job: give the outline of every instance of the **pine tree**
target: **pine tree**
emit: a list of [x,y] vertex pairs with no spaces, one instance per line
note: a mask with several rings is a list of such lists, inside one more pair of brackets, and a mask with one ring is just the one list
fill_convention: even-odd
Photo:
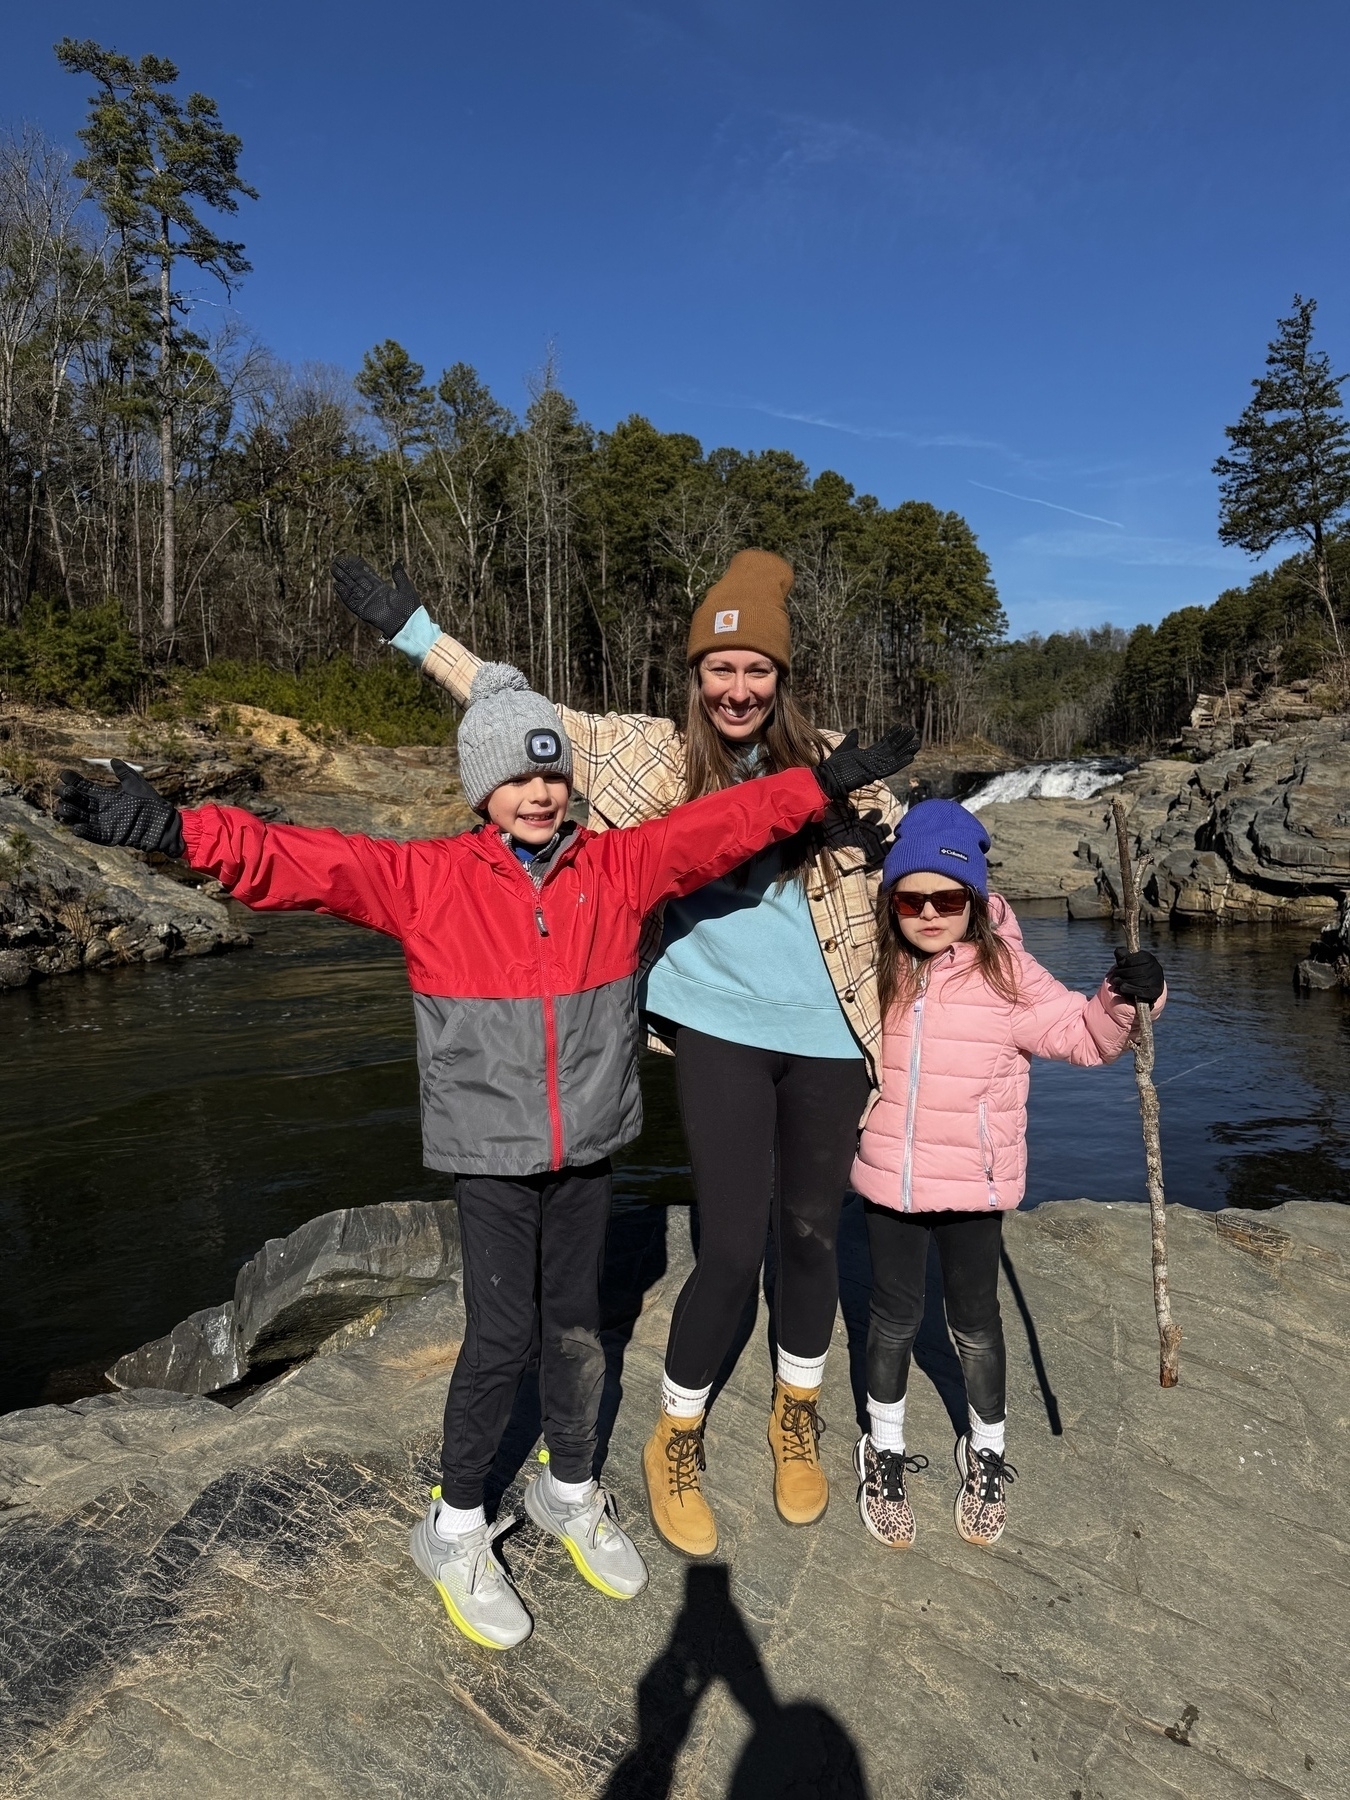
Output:
[[88,187],[118,239],[129,287],[140,290],[157,274],[158,392],[161,467],[163,559],[162,625],[171,640],[177,621],[175,526],[176,476],[174,437],[176,359],[181,346],[175,320],[186,310],[173,285],[174,262],[182,258],[216,276],[226,288],[249,269],[241,244],[216,235],[193,208],[197,201],[218,212],[236,213],[239,196],[258,197],[236,172],[242,141],[221,126],[215,101],[194,91],[183,105],[171,90],[180,73],[171,60],[147,54],[138,62],[89,40],[62,39],[54,51],[66,72],[86,74],[96,83],[86,127],[78,134],[87,152],[73,171]]
[[1312,350],[1314,302],[1295,294],[1293,315],[1278,321],[1279,335],[1269,344],[1265,375],[1253,381],[1254,394],[1237,423],[1225,429],[1233,453],[1219,457],[1212,469],[1220,479],[1220,539],[1253,555],[1263,554],[1279,542],[1300,539],[1309,547],[1313,585],[1326,612],[1342,669],[1345,662],[1327,546],[1328,533],[1350,510],[1350,421],[1344,416],[1341,389],[1350,375],[1333,375],[1327,353]]

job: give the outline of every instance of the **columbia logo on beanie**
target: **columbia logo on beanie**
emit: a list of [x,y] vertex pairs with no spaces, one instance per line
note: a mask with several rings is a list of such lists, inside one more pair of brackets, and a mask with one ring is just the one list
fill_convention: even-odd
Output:
[[529,774],[554,774],[572,780],[572,747],[555,709],[545,697],[532,690],[525,674],[509,663],[483,663],[475,674],[457,741],[461,781],[468,804],[479,811],[490,793],[505,782]]
[[882,876],[883,887],[889,887],[902,876],[913,873],[934,873],[951,875],[981,894],[988,896],[988,876],[985,856],[991,841],[980,819],[956,802],[943,799],[929,799],[912,805],[900,821],[893,844],[884,862]]

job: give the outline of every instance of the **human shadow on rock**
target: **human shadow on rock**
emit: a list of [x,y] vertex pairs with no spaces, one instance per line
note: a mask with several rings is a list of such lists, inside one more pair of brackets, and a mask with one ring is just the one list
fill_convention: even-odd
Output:
[[687,1568],[684,1602],[665,1647],[642,1676],[637,1689],[638,1742],[615,1769],[603,1791],[603,1800],[663,1800],[670,1794],[678,1757],[690,1734],[699,1706],[715,1682],[723,1681],[753,1727],[726,1790],[726,1800],[868,1800],[869,1793],[858,1752],[848,1732],[828,1709],[811,1701],[779,1702],[744,1619],[731,1596],[728,1569],[719,1563]]
[[[664,1205],[619,1200],[615,1204],[608,1235],[601,1284],[601,1342],[605,1358],[605,1378],[600,1410],[595,1474],[602,1472],[623,1393],[622,1377],[625,1356],[646,1295],[667,1271],[667,1209]],[[490,1516],[494,1516],[503,1496],[517,1479],[540,1437],[542,1427],[537,1334],[534,1352],[521,1378],[508,1424],[485,1486],[485,1503]]]

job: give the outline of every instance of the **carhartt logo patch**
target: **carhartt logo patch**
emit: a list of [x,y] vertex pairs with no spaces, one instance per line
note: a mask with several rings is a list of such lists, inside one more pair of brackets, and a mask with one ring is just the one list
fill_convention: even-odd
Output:
[[715,614],[714,629],[715,634],[729,633],[737,631],[739,627],[739,609],[729,609]]
[[940,847],[940,855],[958,859],[964,862],[968,862],[969,858],[967,854],[956,849],[945,847]]

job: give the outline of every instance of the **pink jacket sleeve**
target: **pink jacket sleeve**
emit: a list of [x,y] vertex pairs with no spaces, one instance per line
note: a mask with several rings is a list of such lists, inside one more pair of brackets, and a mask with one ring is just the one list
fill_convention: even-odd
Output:
[[265,824],[246,810],[208,805],[180,815],[190,867],[211,872],[236,899],[255,910],[309,910],[330,914],[401,938],[418,912],[412,852],[408,844],[319,829]]
[[[1114,1062],[1130,1043],[1136,1017],[1134,1004],[1118,998],[1105,982],[1091,997],[1065,987],[1029,955],[1023,953],[1017,956],[1019,1000],[1013,1023],[1014,1042],[1024,1053],[1087,1067]],[[1153,1007],[1154,1018],[1164,1008],[1166,992]]]

